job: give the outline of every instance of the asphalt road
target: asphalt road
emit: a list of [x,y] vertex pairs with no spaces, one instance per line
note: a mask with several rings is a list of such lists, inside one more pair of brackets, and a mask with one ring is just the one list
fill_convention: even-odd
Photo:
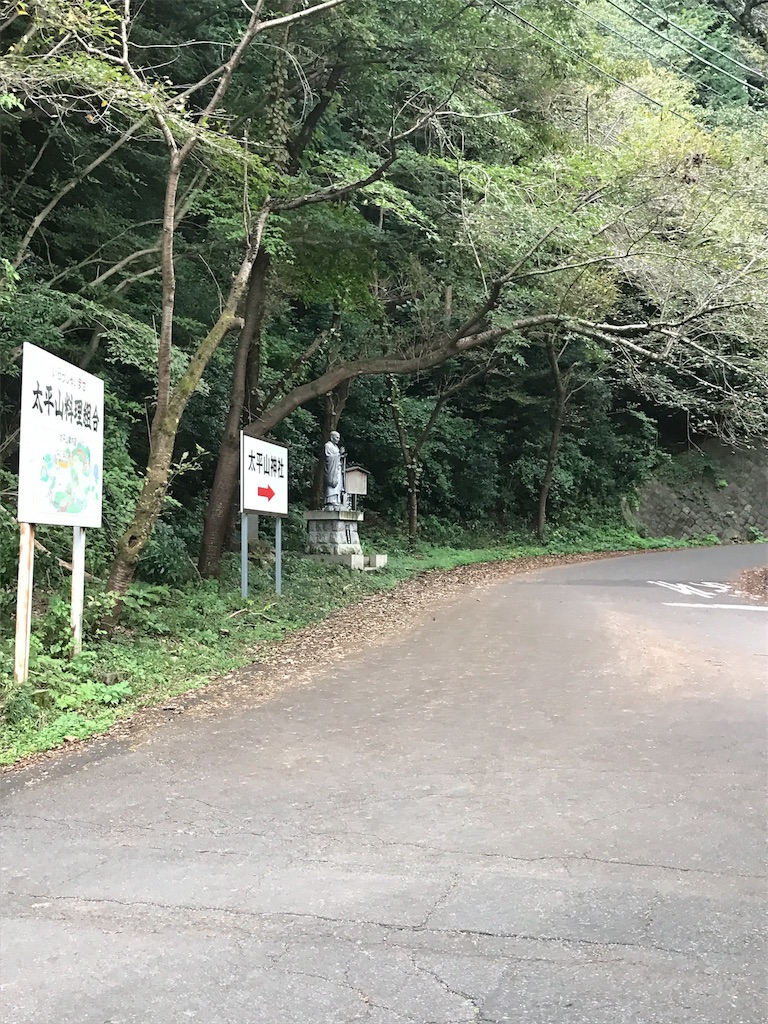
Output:
[[211,719],[180,718],[140,739],[107,747],[96,758],[66,756],[45,776],[35,769],[4,779],[2,1021],[11,1024],[401,1024],[501,1024],[763,1024],[768,1016],[765,949],[766,705],[763,689],[768,671],[768,614],[721,587],[739,570],[764,561],[768,548],[745,547],[642,555],[548,570],[467,594],[436,609],[434,620],[250,711],[230,709]]

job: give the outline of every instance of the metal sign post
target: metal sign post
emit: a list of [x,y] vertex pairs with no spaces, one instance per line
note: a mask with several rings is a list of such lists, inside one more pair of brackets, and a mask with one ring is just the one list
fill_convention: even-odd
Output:
[[275,524],[276,535],[275,536],[275,587],[277,595],[281,595],[282,591],[282,518],[277,518]]
[[249,517],[247,512],[241,513],[241,596],[245,601],[248,597],[248,546],[249,540],[248,535]]
[[260,514],[275,517],[275,588],[278,595],[282,593],[282,519],[288,514],[288,449],[284,446],[241,434],[240,482],[241,486],[241,594],[244,600],[248,595],[248,524],[249,514],[255,514],[257,536]]

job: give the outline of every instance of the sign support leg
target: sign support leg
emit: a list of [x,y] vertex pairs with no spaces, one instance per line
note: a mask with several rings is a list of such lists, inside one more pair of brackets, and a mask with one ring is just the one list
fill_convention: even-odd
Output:
[[243,600],[247,600],[248,596],[248,532],[249,516],[244,511],[241,515],[241,596]]
[[35,525],[27,523],[20,523],[20,537],[15,640],[14,679],[16,683],[24,683],[28,679],[33,582]]
[[84,527],[76,526],[73,529],[73,547],[70,624],[74,643],[74,656],[80,655],[82,649],[82,628],[84,604],[85,562],[85,551],[86,531]]
[[277,595],[281,595],[282,591],[282,519],[278,517],[275,521],[275,587]]

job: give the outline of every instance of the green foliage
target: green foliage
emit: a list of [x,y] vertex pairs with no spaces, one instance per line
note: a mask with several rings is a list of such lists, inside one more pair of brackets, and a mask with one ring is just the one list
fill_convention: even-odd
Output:
[[6,304],[10,298],[15,292],[17,284],[21,277],[7,258],[0,258],[0,303]]
[[[185,171],[186,213],[177,233],[177,279],[173,371],[177,379],[215,313],[243,246],[247,216],[267,193],[296,195],[342,185],[369,173],[388,151],[383,141],[390,129],[403,130],[431,103],[439,111],[426,128],[403,141],[390,173],[344,203],[313,204],[268,220],[263,243],[272,258],[272,292],[260,370],[261,394],[270,392],[335,309],[344,312],[343,329],[306,369],[313,372],[336,359],[416,347],[442,327],[446,289],[451,289],[455,324],[482,298],[488,277],[514,264],[550,228],[553,236],[536,250],[535,268],[547,272],[573,259],[579,269],[519,282],[495,320],[554,306],[594,318],[641,317],[662,306],[684,312],[757,253],[765,234],[765,174],[749,134],[702,111],[703,92],[679,74],[692,72],[691,60],[661,40],[631,25],[617,26],[615,9],[601,3],[584,5],[607,29],[562,4],[539,4],[535,18],[553,34],[667,108],[663,116],[636,93],[616,87],[497,9],[489,12],[455,1],[422,3],[416,22],[402,5],[367,2],[338,17],[308,19],[291,35],[284,54],[290,94],[286,118],[272,118],[274,54],[268,46],[251,51],[225,111],[208,122],[197,167]],[[152,417],[159,299],[158,226],[167,164],[159,136],[143,132],[53,211],[17,269],[10,260],[23,233],[51,195],[133,117],[219,62],[221,49],[241,32],[247,14],[208,3],[145,5],[135,11],[130,35],[148,88],[139,94],[115,62],[93,54],[113,39],[119,8],[86,0],[31,3],[9,34],[4,59],[26,102],[37,103],[41,89],[55,106],[64,79],[89,117],[46,126],[5,112],[3,174],[15,200],[1,215],[5,288],[16,292],[0,313],[0,368],[14,374],[21,342],[31,340],[78,362],[96,344],[90,364],[123,404],[113,412],[132,466],[107,501],[111,543],[127,521],[147,456],[145,422]],[[716,376],[676,377],[642,368],[632,384],[644,399],[680,411],[705,430],[758,428],[763,401],[747,374],[726,403],[710,394]],[[312,51],[337,56],[342,78],[290,173],[275,157],[305,126],[314,98],[304,92],[303,64]],[[446,447],[478,446],[477,429],[453,416],[454,439],[437,439],[423,497],[437,511],[472,505],[482,496],[469,479],[466,494],[454,494]],[[228,345],[192,403],[180,430],[191,434],[202,421],[206,449],[216,454],[233,348]],[[676,20],[730,54],[742,44],[710,4],[675,10]],[[733,315],[713,326],[755,355],[755,322]],[[158,543],[147,578],[172,571],[181,580],[181,550],[170,560],[168,535]],[[177,480],[172,488],[199,508],[202,489]],[[644,239],[630,260],[620,254],[624,237]],[[54,39],[48,82],[34,77]],[[589,99],[589,140],[575,114]],[[717,97],[718,112],[742,103],[726,91]],[[552,498],[578,491],[562,476]],[[278,121],[285,122],[288,140],[272,139]],[[611,355],[593,342],[593,363]],[[670,277],[669,268],[682,265],[700,268]],[[193,116],[194,99],[172,118]],[[62,34],[64,22],[77,25],[77,34]]]
[[11,93],[2,93],[0,96],[0,110],[10,111],[23,108],[23,105],[17,97]]
[[681,488],[703,482],[715,482],[718,471],[718,467],[712,456],[702,451],[686,451],[677,454],[673,457],[668,459],[659,469],[658,478],[673,487]]
[[[495,276],[513,273],[498,307],[479,317],[476,328],[501,331],[525,316],[556,313],[606,326],[631,325],[619,340],[599,330],[555,334],[568,399],[548,504],[551,550],[647,545],[612,523],[664,457],[660,449],[702,434],[745,440],[768,432],[768,368],[766,107],[759,75],[748,89],[680,49],[713,55],[672,27],[679,24],[722,51],[758,68],[754,43],[714,2],[668,3],[655,35],[601,0],[573,6],[545,0],[529,12],[549,40],[492,5],[426,0],[417,5],[371,0],[301,22],[248,51],[234,85],[213,116],[199,117],[209,86],[172,105],[173,97],[217,68],[248,20],[246,6],[201,0],[134,4],[129,47],[136,78],[118,65],[120,4],[86,0],[0,0],[0,21],[14,16],[0,42],[0,454],[0,622],[12,622],[18,535],[14,519],[21,345],[30,341],[101,376],[106,386],[104,529],[88,532],[88,571],[103,582],[143,486],[157,395],[158,328],[161,314],[160,233],[169,155],[153,114],[162,109],[180,142],[199,127],[201,142],[180,178],[171,377],[178,382],[222,307],[263,198],[315,197],[368,175],[393,153],[388,135],[402,133],[392,165],[366,188],[272,215],[262,243],[269,260],[264,322],[250,353],[245,417],[341,363],[425,352],[481,309]],[[346,600],[397,580],[417,567],[476,557],[506,557],[517,543],[527,552],[550,448],[556,391],[541,329],[515,330],[476,353],[464,353],[402,382],[402,410],[410,434],[419,436],[441,391],[485,364],[486,377],[454,393],[419,456],[422,548],[406,556],[404,538],[390,536],[380,546],[405,553],[388,574],[357,579],[287,558],[285,599],[273,608],[267,554],[254,569],[256,598],[244,611],[235,600],[237,560],[225,559],[221,586],[197,579],[195,564],[231,392],[238,332],[227,333],[181,418],[168,494],[125,603],[124,632],[107,639],[98,626],[113,600],[89,580],[85,655],[71,661],[65,587],[68,531],[41,526],[36,580],[51,604],[36,620],[32,683],[16,690],[4,675],[12,750],[31,750],[105,727],[120,713],[238,663],[250,642],[266,642]],[[355,377],[340,427],[352,459],[371,471],[367,542],[378,545],[375,522],[402,522],[407,486],[384,381]],[[300,551],[325,408],[322,396],[306,401],[273,431],[291,450],[286,548]],[[718,469],[699,460],[665,460],[670,481]],[[83,171],[140,120],[143,128],[89,175]],[[650,336],[643,325],[660,317],[674,326]],[[261,524],[266,553],[273,526]]]
[[68,679],[59,687],[54,700],[55,707],[63,711],[79,709],[85,705],[100,705],[115,706],[123,702],[132,692],[130,684],[126,681],[118,682],[109,685],[90,679],[84,682],[76,683]]
[[152,583],[166,581],[172,585],[178,585],[188,580],[193,572],[194,567],[183,538],[177,535],[169,523],[159,522],[154,530],[144,554],[141,565],[141,574],[143,579]]

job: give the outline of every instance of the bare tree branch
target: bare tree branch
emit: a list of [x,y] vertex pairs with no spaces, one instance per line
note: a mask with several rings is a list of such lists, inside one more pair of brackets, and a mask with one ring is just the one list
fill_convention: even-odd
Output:
[[64,198],[81,182],[133,137],[136,133],[149,119],[145,116],[131,126],[109,147],[93,160],[78,174],[73,177],[58,191],[44,208],[35,217],[22,240],[13,261],[14,268],[18,268],[25,258],[29,248],[30,243],[42,224]]
[[263,406],[268,407],[279,394],[283,393],[299,371],[330,337],[337,333],[340,319],[338,312],[334,312],[332,324],[330,328],[319,333],[299,356],[293,361],[277,383],[264,397]]
[[342,186],[334,186],[298,197],[282,199],[277,198],[271,201],[271,210],[284,212],[319,203],[338,201],[357,191],[361,191],[382,178],[397,160],[397,144],[413,135],[427,125],[435,112],[431,111],[421,117],[408,129],[396,135],[391,135],[387,141],[391,154],[385,159],[367,176]]
[[[224,90],[217,88],[213,98],[204,110],[203,114],[208,115],[217,107],[227,90],[233,74],[256,35],[262,32],[331,8],[346,2],[348,0],[327,0],[327,2],[286,17],[272,19],[264,22],[260,20],[260,13],[264,2],[259,2],[255,8],[249,8],[252,12],[250,21],[243,36],[228,60],[180,93],[173,100],[174,105],[183,104],[190,96],[216,81],[226,77],[226,84]],[[247,37],[246,46],[241,45]]]
[[11,206],[19,193],[27,182],[44,155],[53,137],[53,128],[46,136],[35,157],[20,179],[8,200],[8,206]]
[[329,10],[348,1],[346,0],[323,0],[325,1],[310,8],[292,14],[277,18],[271,19],[261,22],[258,32],[269,30],[285,25],[294,23],[321,12]]

